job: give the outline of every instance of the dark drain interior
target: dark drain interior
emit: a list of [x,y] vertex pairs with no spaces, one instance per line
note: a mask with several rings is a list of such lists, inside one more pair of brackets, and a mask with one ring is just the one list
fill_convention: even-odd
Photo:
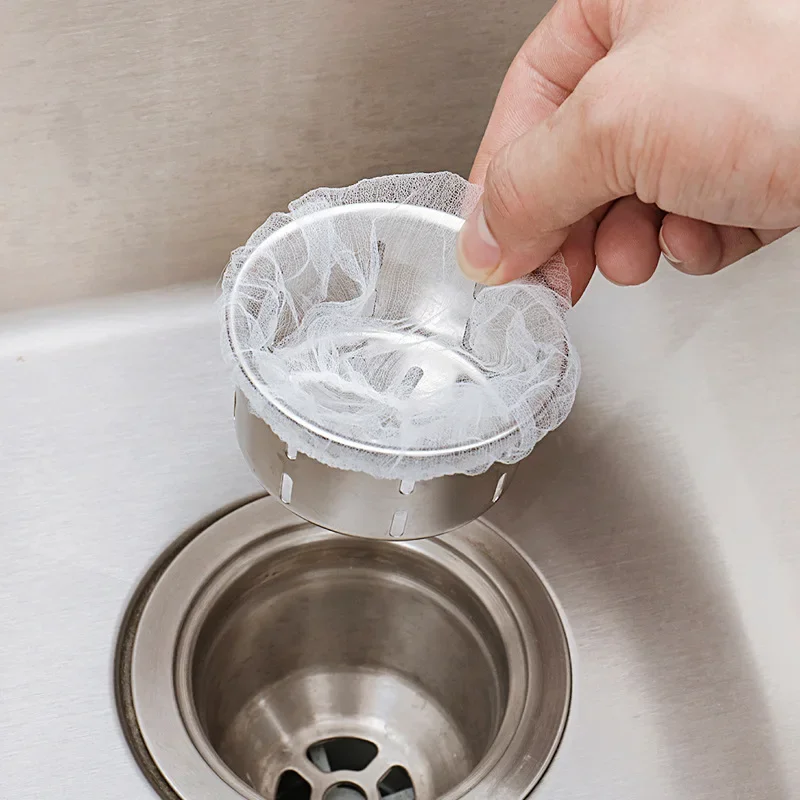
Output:
[[362,771],[370,765],[378,755],[378,747],[371,742],[359,738],[341,737],[317,743],[308,749],[307,754],[308,758],[318,769],[327,774],[344,770],[356,772]]
[[[310,763],[323,774],[335,776],[339,772],[357,773],[366,770],[379,755],[379,747],[371,741],[353,737],[339,737],[318,742],[308,748],[306,755]],[[376,787],[382,800],[416,800],[416,795],[410,775],[404,767],[394,765],[385,772],[378,782]],[[275,800],[310,800],[313,791],[310,783],[297,772],[291,769],[283,772],[276,788]],[[366,800],[368,794],[363,787],[350,781],[336,782],[325,791],[323,800]]]
[[397,766],[393,766],[384,776],[379,782],[378,788],[381,798],[391,798],[394,800],[415,800],[415,795],[412,782],[408,773],[403,767]]
[[276,791],[275,800],[310,800],[312,791],[310,784],[301,776],[296,772],[292,770],[287,770],[281,776],[278,783]]

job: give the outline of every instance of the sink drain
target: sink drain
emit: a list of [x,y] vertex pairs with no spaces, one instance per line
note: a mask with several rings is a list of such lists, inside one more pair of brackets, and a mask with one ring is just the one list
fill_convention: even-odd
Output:
[[440,538],[391,544],[336,535],[301,521],[271,498],[261,498],[221,518],[164,558],[134,599],[120,641],[117,676],[120,708],[126,731],[139,761],[164,798],[186,800],[514,800],[526,797],[544,772],[560,740],[569,705],[570,669],[566,640],[555,606],[533,567],[506,538],[480,521]]
[[[338,737],[314,744],[306,752],[308,763],[323,774],[334,775],[344,772],[355,773],[364,772],[377,761],[380,765],[382,750],[372,742],[352,737]],[[394,765],[378,778],[376,787],[381,800],[415,800],[416,794],[410,775],[405,768]],[[279,777],[275,794],[276,800],[309,800],[312,795],[312,785],[293,769],[287,769]],[[367,791],[358,783],[336,782],[324,793],[324,800],[356,800],[367,797]],[[362,781],[367,787],[370,783],[370,776],[366,773]],[[375,770],[370,770],[374,781]]]

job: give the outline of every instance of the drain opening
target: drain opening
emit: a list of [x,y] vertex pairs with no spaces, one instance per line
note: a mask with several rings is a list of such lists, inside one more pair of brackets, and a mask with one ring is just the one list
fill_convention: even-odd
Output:
[[292,495],[293,485],[293,479],[286,473],[282,474],[280,489],[280,498],[283,503],[290,504]]
[[416,796],[411,778],[407,770],[399,766],[393,766],[380,780],[378,784],[378,790],[382,800],[415,800]]
[[507,473],[503,473],[497,483],[494,493],[492,501],[493,503],[497,502],[502,494],[504,489],[507,477]]
[[400,493],[404,495],[409,495],[414,492],[415,486],[415,481],[407,479],[403,479],[400,484]]
[[[476,795],[490,796],[497,785],[510,797],[524,797],[538,781],[560,741],[570,701],[569,651],[555,604],[523,556],[500,534],[476,521],[449,541],[429,540],[422,549],[399,547],[387,563],[380,542],[348,538],[298,523],[273,496],[249,504],[192,534],[181,549],[171,548],[136,595],[118,645],[116,675],[123,725],[148,778],[174,800],[191,800],[201,794],[211,797],[230,772],[271,800],[322,800],[326,788],[348,780],[370,800],[422,800],[424,776],[435,778],[436,795],[451,794],[469,779]],[[323,773],[305,755],[309,745],[343,734],[361,736],[379,719],[386,719],[386,696],[397,710],[391,730],[368,734],[380,751],[366,771]],[[421,605],[445,597],[433,622],[422,618],[414,630],[373,624],[376,597],[399,618],[414,618]],[[507,719],[510,738],[501,743],[509,767],[475,772],[497,745],[497,723]],[[541,707],[511,689],[531,685],[530,665],[539,662]],[[422,732],[429,739],[404,757],[396,752],[399,742],[412,741]],[[202,732],[210,745],[200,760],[189,731]],[[321,718],[340,727],[306,738]],[[287,739],[303,744],[290,761],[281,743]],[[187,756],[197,763],[190,775],[184,771]],[[457,681],[441,681],[442,672],[459,676]],[[312,644],[319,635],[326,640],[322,649]],[[471,623],[468,637],[462,629],[465,616]],[[196,602],[206,591],[214,602]],[[275,647],[285,656],[275,665]],[[459,557],[442,558],[442,548]],[[398,763],[408,772],[388,769]],[[281,639],[280,630],[297,634]],[[424,639],[426,647],[408,646]]]
[[403,536],[405,531],[408,516],[408,512],[404,510],[400,511],[396,511],[393,516],[390,526],[389,532],[389,536],[393,538],[399,538]]
[[303,777],[293,770],[287,770],[280,776],[275,795],[275,800],[310,800],[312,792],[311,786]]
[[399,397],[404,399],[409,397],[417,387],[424,376],[424,370],[418,366],[412,366],[405,374],[400,383],[398,390]]
[[326,791],[322,800],[367,800],[367,795],[361,788],[353,784],[347,783],[337,783]]
[[352,737],[338,737],[313,744],[307,751],[307,758],[321,771],[327,774],[340,771],[360,772],[368,767],[378,755],[378,747],[370,741]]

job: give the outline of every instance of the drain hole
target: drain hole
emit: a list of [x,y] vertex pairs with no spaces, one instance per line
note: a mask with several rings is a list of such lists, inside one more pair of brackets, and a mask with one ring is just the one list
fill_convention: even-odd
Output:
[[378,790],[381,798],[388,800],[415,800],[415,791],[409,773],[403,767],[397,766],[393,766],[378,783]]
[[290,504],[292,495],[293,485],[293,479],[286,473],[282,474],[280,489],[280,498],[283,503]]
[[390,526],[389,533],[390,537],[395,538],[399,538],[403,536],[405,531],[408,515],[408,511],[402,510],[404,511],[396,511],[393,516]]
[[337,783],[325,792],[323,800],[367,800],[367,795],[361,788],[353,784],[343,783]]
[[424,376],[424,370],[418,366],[412,366],[405,374],[400,383],[398,390],[398,397],[405,398],[409,397],[416,388]]
[[492,502],[495,503],[500,497],[502,495],[505,484],[506,483],[507,473],[503,473],[497,483],[493,497]]
[[312,792],[311,785],[301,776],[296,772],[289,770],[281,775],[276,789],[275,800],[310,800]]
[[314,744],[307,750],[307,757],[316,767],[326,774],[343,770],[354,772],[360,772],[367,768],[378,755],[378,747],[371,742],[362,739],[349,737],[339,737]]

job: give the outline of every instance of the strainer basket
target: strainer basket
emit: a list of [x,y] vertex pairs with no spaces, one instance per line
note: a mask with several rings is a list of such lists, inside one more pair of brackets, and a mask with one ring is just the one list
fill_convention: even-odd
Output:
[[370,179],[344,189],[317,189],[291,205],[289,214],[274,214],[231,259],[223,280],[223,345],[237,386],[236,425],[240,448],[267,489],[303,517],[332,530],[368,537],[411,538],[435,535],[467,523],[487,510],[508,488],[516,463],[567,416],[573,402],[580,367],[564,320],[569,306],[569,279],[560,255],[528,278],[503,287],[479,288],[461,275],[455,257],[457,233],[481,191],[454,174],[440,173]]

